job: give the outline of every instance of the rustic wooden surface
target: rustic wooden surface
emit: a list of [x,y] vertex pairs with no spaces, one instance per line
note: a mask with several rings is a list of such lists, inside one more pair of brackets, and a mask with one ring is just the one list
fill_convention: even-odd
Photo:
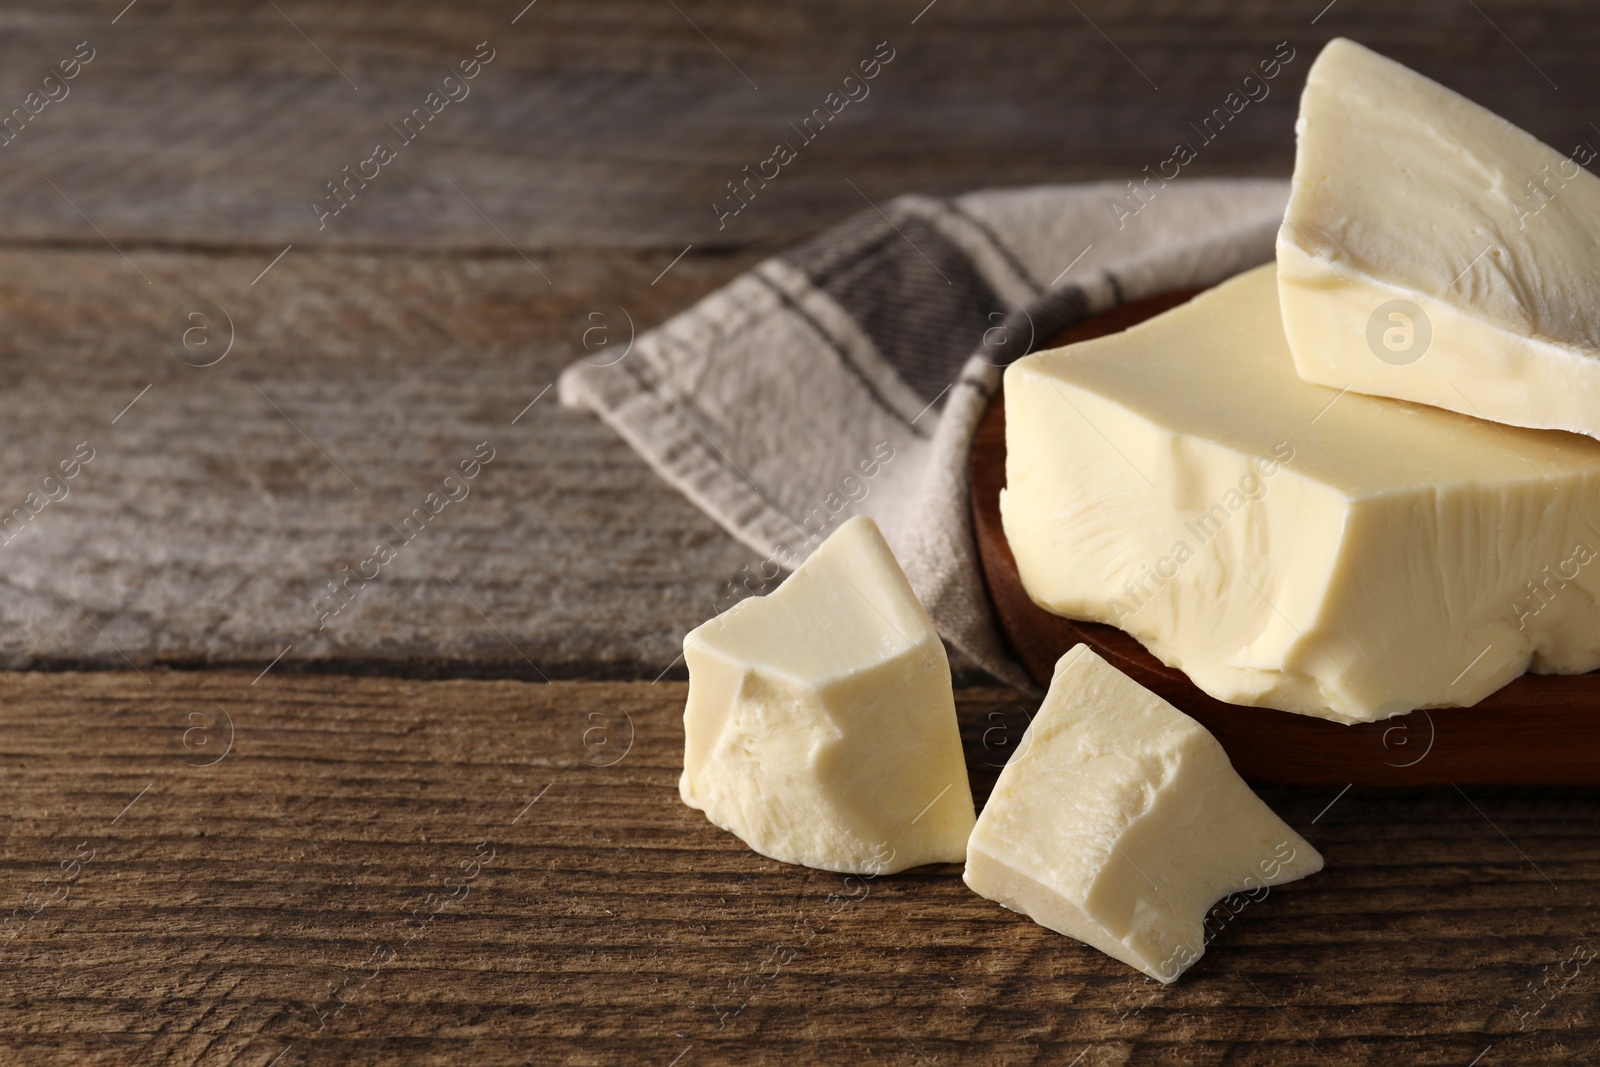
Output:
[[[572,252],[541,257],[549,287],[516,255],[468,258],[297,250],[251,287],[270,255],[131,252],[149,287],[111,251],[0,250],[0,313],[9,328],[0,335],[2,513],[17,505],[82,440],[97,450],[62,501],[49,504],[1,549],[8,592],[0,601],[0,666],[265,665],[291,644],[282,667],[424,673],[655,677],[678,656],[683,633],[705,619],[720,587],[753,557],[661,482],[598,420],[561,409],[547,388],[576,350],[591,309],[625,327],[616,307],[629,307],[641,325],[723,281],[750,259],[738,256],[685,262],[651,288],[663,265],[642,254]],[[324,585],[367,556],[482,441],[496,450],[462,502],[450,504],[348,608],[317,629]],[[235,320],[235,350],[214,367],[191,368],[168,351],[167,324],[172,308],[199,296],[221,305]],[[58,299],[72,293],[79,318],[63,318]]]
[[[0,186],[0,232],[36,240],[99,240],[43,178],[49,177],[114,240],[271,249],[318,236],[307,203],[342,166],[354,163],[482,40],[496,51],[467,98],[448,107],[321,236],[342,245],[500,250],[502,241],[444,179],[450,179],[518,245],[662,248],[794,239],[863,206],[847,178],[874,199],[912,189],[937,195],[986,185],[1096,178],[1132,179],[1157,162],[1284,40],[1298,53],[1265,100],[1251,105],[1184,170],[1191,174],[1288,172],[1296,94],[1315,49],[1336,33],[1355,37],[1472,94],[1563,149],[1594,136],[1589,77],[1600,26],[1582,0],[1377,3],[1372,0],[1220,0],[1055,3],[1050,0],[904,0],[869,6],[830,0],[772,9],[726,0],[549,0],[482,3],[188,3],[142,0],[111,24],[128,0],[81,0],[9,12],[0,46],[0,100],[17,100],[82,39],[97,56],[12,147]],[[719,231],[710,205],[743,166],[759,160],[884,40],[896,51],[861,103],[850,105],[736,221]]]
[[[1264,789],[1263,796],[1327,857],[1326,871],[1242,908],[1177,986],[1163,986],[968,892],[951,864],[866,882],[763,860],[677,800],[683,684],[347,679],[217,672],[0,674],[1,796],[10,826],[0,848],[0,892],[8,910],[0,958],[0,1059],[8,1062],[471,1063],[663,1064],[842,1062],[1004,1064],[1591,1064],[1600,1048],[1596,913],[1600,898],[1600,791]],[[958,702],[968,760],[981,802],[1031,709],[1001,690],[966,690]]]
[[[1333,33],[1353,35],[1469,92],[1562,147],[1594,136],[1587,75],[1600,26],[1576,1],[1400,7],[1363,1],[1054,4],[927,0],[868,9],[834,0],[770,12],[735,3],[542,0],[534,4],[204,4],[98,1],[8,10],[0,38],[0,114],[87,40],[94,57],[0,154],[0,422],[0,513],[9,512],[78,441],[90,440],[98,456],[70,496],[4,549],[10,587],[0,603],[0,667],[260,666],[286,649],[284,668],[420,674],[653,678],[674,663],[682,633],[704,617],[710,596],[752,559],[588,416],[559,410],[549,393],[512,426],[599,321],[617,346],[774,250],[894,194],[1090,178],[1129,181],[1160,161],[1283,40],[1296,50],[1278,78],[1183,169],[1186,176],[1287,173],[1296,95],[1316,48]],[[409,509],[451,463],[482,439],[498,450],[476,491],[325,631],[314,632],[313,595]],[[308,202],[486,40],[492,62],[322,230]],[[885,40],[895,55],[852,105],[722,229],[711,204]],[[218,366],[196,370],[173,357],[175,310],[204,298],[229,314],[236,347]]]
[[[96,459],[1,552],[0,669],[0,738],[5,754],[0,1062],[420,1062],[660,1064],[844,1062],[1286,1064],[1595,1062],[1595,967],[1572,963],[1596,945],[1596,795],[1582,791],[1269,789],[1266,798],[1327,854],[1329,870],[1243,911],[1181,985],[1167,990],[965,892],[951,868],[917,871],[868,886],[760,860],[675,801],[681,637],[750,555],[671,491],[596,421],[538,398],[601,315],[609,344],[651,326],[774,250],[897,193],[1141,175],[1284,39],[1298,51],[1283,75],[1184,170],[1189,176],[1288,173],[1295,94],[1317,46],[1336,32],[1356,37],[1468,92],[1560,147],[1595,136],[1589,74],[1600,24],[1577,0],[1522,3],[1022,2],[758,7],[724,0],[458,4],[74,2],[5,8],[0,24],[0,115],[86,40],[95,57],[0,156],[0,513],[14,507],[82,440]],[[321,633],[310,597],[482,440],[497,454],[471,491]],[[322,231],[307,204],[484,40],[496,51],[481,76]],[[758,200],[719,230],[711,204],[883,40],[896,52],[877,80]],[[985,792],[1030,709],[997,692],[963,692],[960,705],[976,789]],[[174,311],[202,299],[228,313],[236,345],[216,367],[193,368],[175,358]],[[431,899],[484,842],[477,875],[454,904]]]

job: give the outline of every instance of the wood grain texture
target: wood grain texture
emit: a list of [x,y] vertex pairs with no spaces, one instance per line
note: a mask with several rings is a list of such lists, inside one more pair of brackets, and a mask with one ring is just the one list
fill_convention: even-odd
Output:
[[[0,1060],[36,1063],[298,1063],[669,1064],[851,1062],[1013,1064],[1432,1064],[1592,1063],[1600,1052],[1596,965],[1560,964],[1600,947],[1600,792],[1496,789],[1388,791],[1270,788],[1263,797],[1327,856],[1325,872],[1274,892],[1219,925],[1206,957],[1169,989],[968,892],[951,864],[867,882],[766,861],[680,803],[682,684],[436,682],[160,671],[0,675],[0,792],[10,823],[0,847],[0,898],[7,908],[0,985]],[[957,699],[969,765],[981,801],[1031,709],[1002,692],[976,690]]]
[[[493,3],[196,3],[179,0],[83,0],[8,13],[0,50],[0,107],[7,113],[81,40],[97,51],[61,102],[47,106],[9,148],[0,181],[0,231],[8,240],[100,242],[84,215],[117,242],[221,246],[323,242],[364,247],[499,248],[486,217],[522,247],[738,245],[796,240],[878,199],[909,191],[943,195],[977,187],[1094,178],[1131,181],[1159,162],[1283,40],[1298,54],[1263,101],[1251,105],[1185,169],[1191,175],[1288,173],[1296,97],[1314,52],[1333,34],[1353,36],[1485,102],[1565,151],[1593,135],[1594,95],[1585,88],[1600,24],[1579,0],[1391,5],[1359,0],[1050,3],[1046,0],[908,0],[869,8],[833,0],[770,9],[724,0],[669,4],[604,0],[500,0]],[[345,212],[320,232],[308,204],[346,164],[353,165],[483,40],[496,52],[463,101],[447,106]],[[764,159],[883,40],[896,52],[863,101],[848,106],[737,219],[720,229],[711,205],[745,166]]]
[[[0,662],[7,666],[265,664],[292,643],[281,666],[296,669],[655,677],[680,654],[682,633],[707,618],[722,583],[755,558],[649,471],[643,462],[593,417],[561,409],[548,387],[567,362],[584,354],[582,331],[604,322],[612,344],[591,357],[608,361],[625,349],[630,326],[641,331],[749,264],[748,256],[692,258],[652,285],[669,258],[621,251],[540,256],[548,284],[520,256],[379,255],[295,250],[252,287],[271,254],[131,251],[132,267],[112,251],[1,251],[0,418],[0,516],[8,516],[84,440],[96,451],[61,501],[48,504],[2,544],[7,595],[0,599]],[[458,463],[485,441],[496,451],[463,500],[450,504],[321,631],[315,604],[332,605],[324,586],[370,556]],[[212,300],[230,315],[237,340],[224,361],[202,370],[175,358],[172,310],[197,297]]]
[[[1003,396],[995,398],[975,434],[971,458],[971,496],[974,531],[987,590],[1001,630],[1015,656],[1037,683],[1048,687],[1058,658],[1077,644],[1087,644],[1116,667],[1202,723],[1224,746],[1235,768],[1249,780],[1297,784],[1409,786],[1459,784],[1600,786],[1600,672],[1583,675],[1523,675],[1472,707],[1424,710],[1367,724],[1346,725],[1306,716],[1224,703],[1203,692],[1181,670],[1164,664],[1130,634],[1111,626],[1062,618],[1036,605],[1024,587],[1000,517],[999,495],[1006,482],[1005,404]],[[1182,290],[1135,302],[1089,319],[1052,340],[1052,345],[1065,345],[1118,332],[1185,302],[1196,293]]]
[[[651,678],[672,664],[682,632],[706,617],[708,595],[752,559],[590,418],[556,410],[549,395],[514,427],[508,420],[583,349],[584,330],[601,320],[614,341],[655,324],[773,250],[893,194],[1087,178],[1133,179],[1283,39],[1298,50],[1271,92],[1205,147],[1185,175],[1287,171],[1295,93],[1317,45],[1331,33],[1350,33],[1480,97],[1560,146],[1588,133],[1583,77],[1600,25],[1575,2],[1416,6],[1166,3],[923,2],[869,11],[833,0],[771,12],[729,3],[542,0],[537,4],[206,4],[145,0],[10,11],[0,38],[0,114],[86,40],[95,57],[0,153],[0,368],[8,385],[0,397],[0,514],[9,513],[80,440],[99,451],[69,499],[49,506],[13,544],[0,611],[0,667],[262,664],[289,646],[288,669]],[[486,439],[500,456],[473,493],[328,628],[315,634],[311,597],[411,508],[463,449]],[[865,100],[851,106],[735,220],[719,230],[710,203],[884,39],[897,50]],[[496,50],[466,99],[450,105],[321,231],[307,203],[483,40]],[[194,299],[212,300],[233,316],[237,346],[220,366],[196,371],[172,358],[174,310]]]

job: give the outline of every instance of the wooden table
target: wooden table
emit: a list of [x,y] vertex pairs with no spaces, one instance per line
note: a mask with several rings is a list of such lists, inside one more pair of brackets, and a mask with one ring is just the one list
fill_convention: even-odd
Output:
[[[0,114],[20,106],[57,62],[93,55],[0,153],[0,514],[9,514],[85,441],[95,459],[9,538],[0,630],[1,853],[0,1062],[119,1063],[921,1063],[1466,1064],[1593,1063],[1599,1058],[1600,795],[1524,790],[1264,790],[1270,804],[1325,852],[1328,870],[1240,911],[1179,986],[1164,988],[966,892],[952,867],[863,882],[764,861],[676,801],[683,635],[750,555],[671,491],[594,419],[560,409],[547,387],[585,343],[620,344],[783,245],[891,195],[1043,181],[1138,178],[1285,39],[1297,50],[1284,74],[1185,170],[1186,176],[1287,173],[1296,91],[1320,42],[1347,33],[1466,90],[1560,147],[1599,139],[1589,74],[1600,22],[1578,4],[1166,3],[805,5],[539,0],[534,5],[94,3],[8,10],[0,40]],[[470,492],[353,603],[320,625],[319,592],[483,441],[495,452]],[[872,89],[747,209],[719,229],[712,202],[882,42],[895,50]],[[469,85],[320,227],[314,201],[473,55],[491,56]],[[980,798],[1029,707],[958,664],[962,725]]]
[[[1208,955],[1170,988],[969,893],[953,864],[867,881],[765,861],[677,800],[684,684],[361,679],[209,672],[14,674],[0,681],[10,826],[0,858],[8,893],[25,912],[8,924],[0,1059],[80,1063],[468,1061],[476,1063],[944,1063],[1467,1064],[1488,1048],[1480,1063],[1590,1062],[1597,1045],[1594,907],[1600,888],[1600,806],[1595,795],[1522,790],[1264,790],[1265,799],[1325,853],[1328,869],[1219,921]],[[1029,708],[1002,690],[965,689],[958,706],[980,802],[1005,756],[989,732],[1024,722]]]

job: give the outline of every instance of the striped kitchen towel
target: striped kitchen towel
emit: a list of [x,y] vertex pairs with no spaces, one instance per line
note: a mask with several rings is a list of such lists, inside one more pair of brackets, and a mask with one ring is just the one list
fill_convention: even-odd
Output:
[[979,566],[969,507],[968,459],[974,432],[1006,365],[1090,314],[1164,291],[1208,285],[1270,259],[1288,187],[1282,181],[1247,180],[1175,181],[1164,186],[1093,184],[982,191],[946,199],[907,195],[857,215],[791,251],[767,260],[636,341],[624,358],[577,361],[559,379],[562,403],[593,410],[675,486],[760,557],[707,604],[708,617],[746,596],[767,592],[848,516],[865,513],[875,518],[942,636],[966,658],[1008,684],[1031,686],[997,632]]

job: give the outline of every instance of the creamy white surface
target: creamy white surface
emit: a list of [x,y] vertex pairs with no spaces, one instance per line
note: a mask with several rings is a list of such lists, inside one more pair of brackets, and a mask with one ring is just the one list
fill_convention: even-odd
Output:
[[975,818],[944,647],[873,521],[860,516],[844,523],[773,593],[744,601],[686,635],[684,647],[691,683],[685,715],[685,756],[679,791],[684,801],[761,853],[775,859],[833,871],[880,874],[934,862],[960,862]]
[[1119,625],[1216,698],[1348,721],[1367,721],[1419,707],[1470,705],[1526,670],[1573,674],[1600,668],[1600,561],[1600,442],[1571,434],[1506,427],[1432,408],[1324,388],[1298,378],[1283,335],[1272,265],[1246,273],[1127,332],[1020,359],[1006,374],[1007,486],[1000,499],[1004,526],[1025,588],[1038,604],[1061,615]]
[[1267,807],[1236,774],[1219,744],[1203,727],[1099,658],[1088,646],[1078,645],[1059,660],[1048,694],[1017,752],[1004,768],[971,836],[964,879],[971,889],[1165,982],[1171,982],[1205,952],[1211,906],[1231,893],[1246,891],[1258,900],[1268,887],[1314,874],[1324,866],[1320,854]]
[[[1291,196],[1277,245],[1283,316],[1299,373],[1311,382],[1421,402],[1509,424],[1600,434],[1600,181],[1575,161],[1456,93],[1351,41],[1336,38],[1317,57],[1302,98]],[[1408,330],[1416,327],[1378,310],[1395,299],[1414,305],[1431,334],[1429,345],[1384,358],[1374,350],[1367,327],[1374,316]]]

